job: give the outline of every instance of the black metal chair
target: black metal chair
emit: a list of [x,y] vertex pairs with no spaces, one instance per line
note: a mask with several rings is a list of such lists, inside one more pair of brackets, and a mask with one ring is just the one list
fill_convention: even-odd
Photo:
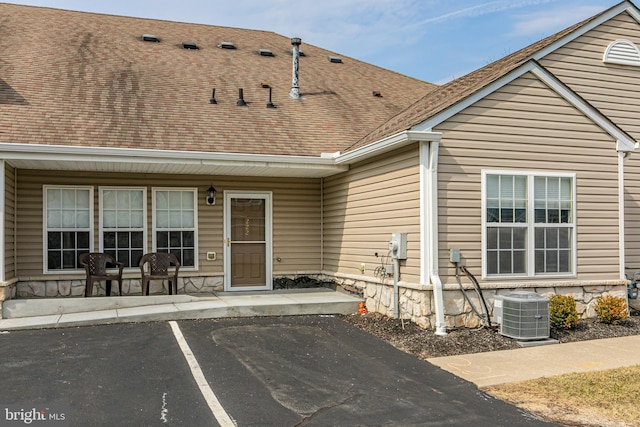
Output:
[[[169,295],[177,293],[178,272],[180,267],[180,263],[175,255],[171,253],[157,252],[143,255],[139,262],[139,266],[141,271],[142,283],[142,295],[149,295],[149,282],[152,280],[168,280],[168,291]],[[173,272],[168,271],[171,265],[176,266]],[[145,271],[145,264],[149,265],[148,271]]]
[[[122,295],[122,276],[124,264],[115,260],[114,256],[104,253],[84,253],[79,256],[79,263],[85,268],[86,274],[86,280],[85,297],[92,297],[94,282],[98,282],[102,280],[106,280],[106,295],[110,297],[112,280],[118,280],[119,295]],[[118,268],[118,273],[107,273],[108,264]]]

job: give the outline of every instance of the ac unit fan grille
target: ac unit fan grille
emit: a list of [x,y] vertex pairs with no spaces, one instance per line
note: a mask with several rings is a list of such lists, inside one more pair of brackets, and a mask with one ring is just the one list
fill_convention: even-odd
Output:
[[523,340],[532,340],[549,338],[550,334],[549,309],[549,303],[548,299],[544,298],[531,299],[511,298],[506,295],[503,299],[501,331],[502,335],[516,339]]

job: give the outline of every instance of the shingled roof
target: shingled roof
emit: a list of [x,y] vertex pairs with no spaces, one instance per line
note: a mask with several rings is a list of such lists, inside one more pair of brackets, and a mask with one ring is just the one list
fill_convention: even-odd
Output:
[[408,130],[453,106],[499,79],[528,61],[537,53],[595,20],[609,11],[627,2],[622,3],[524,48],[492,63],[430,91],[415,103],[381,125],[356,143],[344,150],[346,152],[352,151],[403,131]]
[[[0,143],[58,145],[257,154],[316,156],[323,152],[339,151],[358,140],[437,86],[303,43],[301,49],[305,55],[300,60],[300,88],[302,100],[290,99],[292,60],[290,38],[272,32],[124,17],[0,3],[0,116]],[[241,87],[248,106],[237,106],[238,91]],[[160,42],[142,41],[142,34],[154,34]],[[220,49],[220,42],[232,42],[237,49]],[[267,108],[269,90],[266,85],[272,88],[272,101],[276,108]],[[194,42],[199,49],[183,49],[182,42]],[[329,62],[328,56],[341,57],[342,63]],[[274,56],[261,56],[259,49],[270,50]],[[217,104],[210,103],[213,87]]]

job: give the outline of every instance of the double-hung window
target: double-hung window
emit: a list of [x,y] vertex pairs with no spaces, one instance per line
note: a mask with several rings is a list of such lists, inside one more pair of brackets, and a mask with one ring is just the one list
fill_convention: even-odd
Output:
[[93,223],[93,187],[62,187],[44,186],[45,199],[44,208],[44,221],[45,235],[44,244],[45,272],[60,272],[66,270],[75,270],[81,268],[78,259],[79,254],[92,251]]
[[142,188],[100,188],[100,225],[101,229],[100,246],[102,251],[112,255],[127,268],[137,267],[140,259],[145,252],[146,232],[146,190]]
[[196,203],[197,197],[197,189],[153,189],[153,220],[154,230],[153,243],[156,251],[174,253],[183,267],[197,267],[197,249],[196,229],[197,211]]
[[567,174],[551,174],[484,171],[483,176],[483,272],[485,277],[567,276],[575,273],[575,176]]

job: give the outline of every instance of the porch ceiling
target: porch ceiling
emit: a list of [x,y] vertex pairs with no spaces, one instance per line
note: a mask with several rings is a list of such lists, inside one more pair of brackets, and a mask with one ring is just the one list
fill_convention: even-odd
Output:
[[183,152],[176,151],[96,148],[87,148],[14,144],[0,144],[0,157],[16,168],[55,171],[72,171],[126,173],[220,175],[307,178],[318,178],[332,175],[347,170],[348,166],[335,164],[334,158],[294,156],[251,155],[228,153]]

